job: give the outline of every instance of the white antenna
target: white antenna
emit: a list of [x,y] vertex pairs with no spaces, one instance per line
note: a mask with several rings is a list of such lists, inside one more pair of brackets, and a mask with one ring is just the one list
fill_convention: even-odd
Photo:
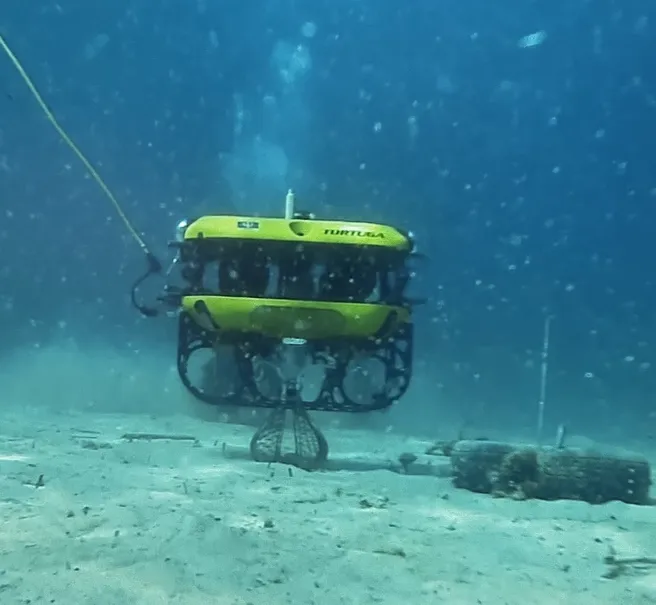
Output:
[[287,194],[285,200],[285,220],[289,220],[293,219],[294,215],[295,197],[293,191],[290,189]]

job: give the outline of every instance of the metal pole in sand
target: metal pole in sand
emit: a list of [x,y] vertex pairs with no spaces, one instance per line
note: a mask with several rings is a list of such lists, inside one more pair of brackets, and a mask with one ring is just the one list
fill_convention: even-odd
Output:
[[548,360],[549,350],[550,326],[553,316],[550,315],[545,318],[543,337],[543,346],[541,356],[541,374],[538,407],[537,436],[537,443],[539,447],[542,443],[544,423],[544,418],[546,399],[546,392],[548,373]]

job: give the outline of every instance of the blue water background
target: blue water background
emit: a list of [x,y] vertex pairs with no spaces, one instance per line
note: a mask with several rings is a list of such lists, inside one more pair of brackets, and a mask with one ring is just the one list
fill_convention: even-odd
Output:
[[[417,373],[421,378],[421,398],[395,412],[408,429],[429,417],[437,423],[443,409],[479,423],[533,423],[544,317],[552,313],[548,424],[566,421],[582,433],[620,423],[629,433],[646,438],[653,434],[656,343],[654,276],[656,197],[656,5],[645,0],[527,2],[347,0],[314,1],[142,0],[33,2],[6,0],[0,9],[0,28],[66,129],[99,169],[149,243],[162,255],[176,220],[195,211],[231,212],[240,207],[222,169],[221,158],[235,150],[235,94],[248,107],[251,135],[267,127],[265,96],[281,98],[284,87],[271,57],[279,41],[303,46],[312,58],[294,106],[270,133],[299,170],[289,179],[306,205],[320,215],[389,222],[413,230],[429,261],[416,284],[430,300],[418,313]],[[141,320],[129,307],[128,289],[144,262],[105,198],[45,119],[10,63],[0,56],[0,251],[2,356],[28,344],[55,342],[63,336],[105,342],[119,348],[138,343],[174,353],[174,324]],[[542,43],[524,48],[519,40],[535,32],[547,33]],[[314,37],[302,35],[307,21],[317,25]]]

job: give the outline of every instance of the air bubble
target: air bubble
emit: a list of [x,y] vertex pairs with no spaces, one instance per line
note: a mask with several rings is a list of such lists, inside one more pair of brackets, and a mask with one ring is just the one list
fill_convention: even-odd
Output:
[[542,30],[523,37],[518,41],[518,46],[521,48],[527,48],[537,46],[542,44],[546,40],[547,36],[545,31]]
[[309,39],[314,37],[317,32],[317,27],[315,23],[311,21],[308,21],[303,24],[301,28],[301,33],[304,37]]

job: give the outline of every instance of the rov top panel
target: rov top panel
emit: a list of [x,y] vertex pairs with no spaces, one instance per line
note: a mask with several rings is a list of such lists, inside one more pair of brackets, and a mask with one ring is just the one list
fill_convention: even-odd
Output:
[[413,245],[410,238],[394,227],[372,223],[316,220],[310,219],[260,218],[242,216],[207,215],[194,220],[187,228],[184,234],[185,241],[196,240],[218,240],[222,239],[241,240],[251,240],[342,245],[373,246],[409,252]]

